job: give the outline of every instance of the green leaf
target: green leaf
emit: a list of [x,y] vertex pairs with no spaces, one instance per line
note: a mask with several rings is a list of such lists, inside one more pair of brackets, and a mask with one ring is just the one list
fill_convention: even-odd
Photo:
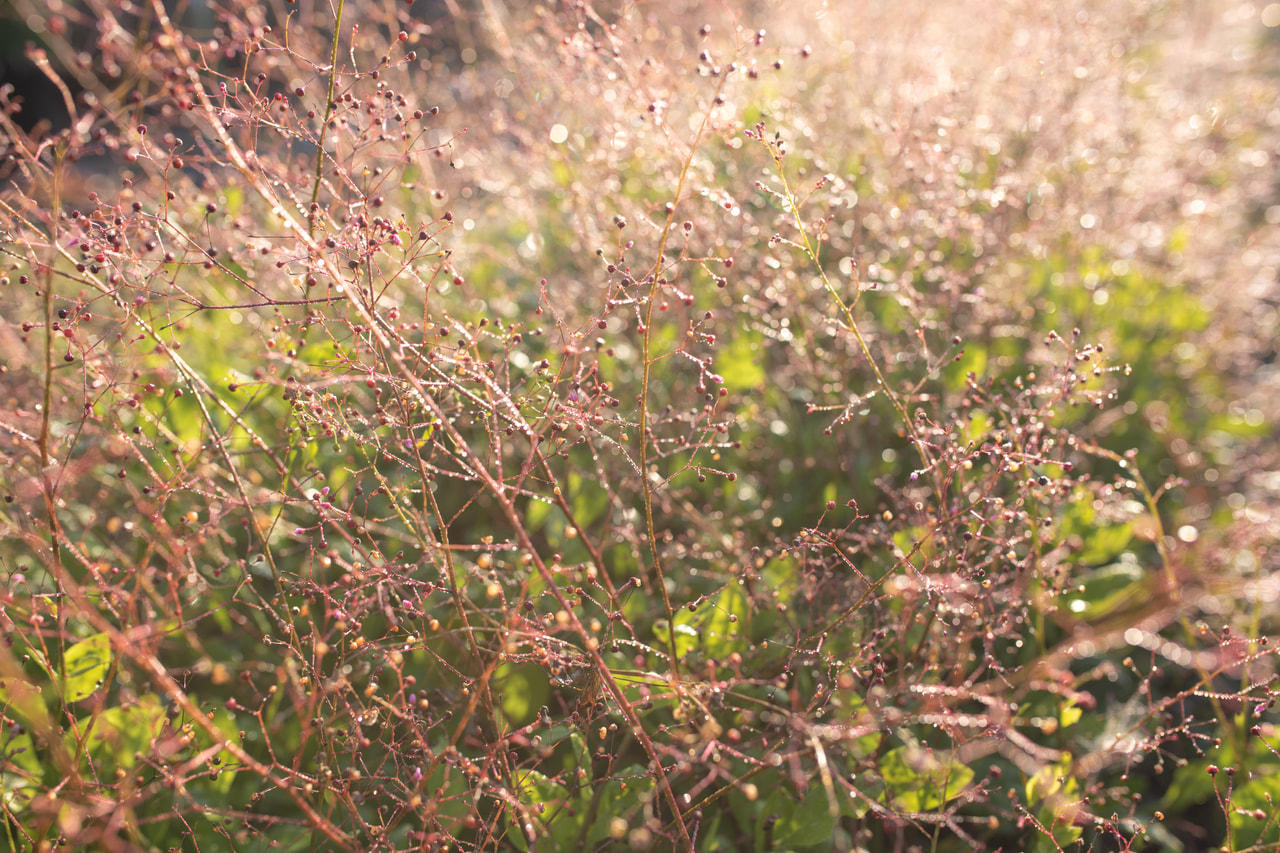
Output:
[[[755,849],[773,849],[777,847],[777,837],[779,826],[784,827],[784,831],[792,831],[796,825],[793,816],[797,806],[793,789],[789,785],[775,788],[762,802],[751,803],[751,811],[754,815]],[[770,835],[771,844],[766,847],[765,840],[765,825],[769,819],[774,819]]]
[[1061,532],[1063,539],[1079,536],[1083,544],[1076,558],[1082,565],[1097,566],[1114,561],[1130,543],[1133,534],[1132,525],[1127,523],[1112,525],[1099,522],[1096,511],[1093,507],[1093,498],[1088,491],[1081,488],[1073,492],[1068,510],[1062,519]]
[[789,603],[794,596],[798,587],[798,561],[788,553],[774,558],[767,563],[761,573],[764,580],[779,601]]
[[699,638],[697,629],[690,624],[693,618],[687,611],[681,610],[676,616],[676,623],[674,628],[675,640],[675,656],[682,659],[688,652],[697,647]]
[[1261,417],[1255,418],[1234,414],[1225,413],[1213,417],[1208,425],[1208,431],[1215,433],[1214,438],[1220,440],[1224,437],[1247,438],[1254,438],[1263,437],[1274,433],[1275,426]]
[[1098,619],[1122,608],[1127,603],[1139,599],[1145,592],[1145,571],[1134,562],[1121,561],[1098,569],[1087,574],[1081,581],[1082,590],[1068,597],[1067,607],[1072,614],[1083,619]]
[[[233,711],[219,709],[209,714],[208,718],[221,733],[221,738],[216,738],[205,731],[203,727],[192,725],[191,730],[195,738],[193,746],[196,750],[203,750],[218,743],[222,745],[239,740],[239,726]],[[210,790],[225,794],[231,789],[237,775],[238,759],[230,750],[223,748],[210,763],[209,768],[216,773],[216,778],[210,785]]]
[[1028,802],[1032,804],[1037,804],[1044,800],[1061,793],[1070,797],[1075,791],[1075,780],[1070,775],[1070,762],[1068,760],[1041,768],[1026,784],[1025,791]]
[[1066,758],[1058,763],[1041,768],[1026,784],[1026,794],[1029,805],[1038,805],[1037,820],[1052,833],[1052,839],[1044,836],[1039,836],[1033,848],[1046,850],[1059,849],[1074,843],[1083,833],[1082,828],[1076,825],[1074,818],[1078,811],[1079,784],[1072,774],[1071,760]]
[[802,801],[784,818],[779,820],[774,828],[774,839],[776,843],[790,847],[804,847],[831,841],[839,813],[838,799],[833,813],[832,805],[822,784],[815,783],[811,785]]
[[[602,787],[597,818],[586,838],[587,846],[579,848],[577,835],[571,839],[572,845],[562,845],[560,849],[615,849],[618,845],[611,835],[611,820],[616,816],[642,815],[646,803],[651,802],[656,781],[640,765],[630,765],[617,772],[616,776],[605,781],[593,783],[593,789],[598,785]],[[603,848],[596,845],[607,840],[615,843]],[[580,801],[585,801],[589,796],[584,788]],[[587,811],[584,804],[582,811]]]
[[748,603],[744,591],[734,583],[723,589],[714,599],[701,605],[694,613],[682,608],[675,616],[676,646],[677,655],[681,657],[690,650],[700,647],[707,655],[717,658],[723,657],[735,651],[745,651],[748,642],[742,635],[742,626],[748,613]]
[[98,633],[67,648],[64,656],[62,669],[63,695],[67,702],[80,701],[92,695],[105,680],[111,667],[111,650],[109,638],[103,633]]
[[7,715],[18,717],[29,726],[41,731],[48,729],[52,724],[52,720],[42,695],[42,688],[24,678],[0,678],[0,706]]
[[[842,691],[840,693],[840,699],[846,703],[845,719],[852,725],[866,724],[875,720],[875,714],[867,710],[864,700],[855,694],[853,690]],[[884,736],[880,731],[873,731],[847,742],[847,751],[850,756],[859,759],[868,758],[877,751]]]
[[886,784],[887,792],[895,806],[901,810],[918,812],[936,810],[946,802],[960,795],[974,778],[973,770],[949,757],[941,759],[932,751],[916,746],[904,746],[890,750],[881,757],[878,763],[878,770]]
[[6,726],[0,736],[0,754],[3,758],[3,769],[0,773],[0,805],[20,814],[26,808],[39,785],[44,765],[35,751],[35,747],[31,734],[25,731],[15,734],[13,728]]
[[535,770],[527,770],[517,773],[515,786],[522,802],[529,806],[548,805],[555,805],[567,799],[568,795],[567,789],[559,783],[552,780],[544,774]]
[[895,546],[904,556],[910,555],[910,562],[918,569],[924,569],[936,555],[936,546],[929,530],[923,527],[917,526],[909,529],[899,530],[893,534],[893,542]]
[[1096,564],[1113,559],[1127,547],[1132,538],[1133,530],[1131,523],[1097,527],[1085,535],[1083,548],[1080,552],[1078,558],[1084,564]]
[[746,640],[741,636],[743,620],[747,617],[749,608],[745,592],[735,583],[727,586],[717,595],[710,608],[706,609],[706,618],[702,625],[704,647],[708,655],[715,658],[723,658],[735,651],[744,651],[747,646]]
[[[113,707],[79,721],[78,730],[89,732],[86,748],[98,776],[104,776],[114,769],[131,769],[137,762],[137,756],[154,754],[153,742],[160,734],[166,718],[164,709],[156,695],[148,695],[140,698],[137,703],[127,707]],[[75,747],[73,733],[69,733],[68,749],[73,751]]]
[[[564,809],[572,797],[566,787],[536,770],[526,770],[516,774],[516,790],[521,802],[529,808],[529,812],[537,817],[535,832],[540,839],[550,838],[552,849],[567,849],[579,837],[587,808]],[[507,839],[518,849],[525,850],[531,847],[522,826],[513,826]],[[576,799],[582,800],[581,792]]]

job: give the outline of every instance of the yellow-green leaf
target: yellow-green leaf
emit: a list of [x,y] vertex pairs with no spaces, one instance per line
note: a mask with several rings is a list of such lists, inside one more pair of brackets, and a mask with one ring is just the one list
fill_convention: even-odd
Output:
[[936,810],[946,802],[960,795],[975,777],[973,770],[948,756],[941,758],[931,750],[916,746],[904,746],[887,751],[879,762],[879,771],[894,805],[901,810],[915,812]]
[[98,633],[67,648],[64,656],[62,669],[63,693],[66,701],[79,701],[91,696],[106,678],[111,666],[111,650],[109,638],[104,633]]

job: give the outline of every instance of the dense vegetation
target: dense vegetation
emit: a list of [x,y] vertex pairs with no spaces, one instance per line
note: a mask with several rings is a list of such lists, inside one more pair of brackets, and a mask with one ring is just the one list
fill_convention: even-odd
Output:
[[1276,374],[1280,121],[1274,78],[1280,8],[1197,3],[552,2],[547,4],[228,1],[178,12],[157,1],[10,2],[36,36],[28,55],[64,99],[66,125],[24,124],[20,97],[2,91],[0,362],[0,793],[7,850],[205,850],[1280,850],[1280,737],[1273,712],[1280,533]]

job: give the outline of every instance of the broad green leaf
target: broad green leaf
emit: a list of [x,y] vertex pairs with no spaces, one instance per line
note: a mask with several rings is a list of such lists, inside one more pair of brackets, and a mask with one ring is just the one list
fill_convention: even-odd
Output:
[[[842,701],[846,702],[846,718],[851,725],[865,724],[874,722],[875,716],[872,712],[867,711],[865,701],[852,690],[845,691],[841,690],[840,694]],[[849,741],[847,749],[850,755],[857,758],[865,758],[874,754],[879,747],[884,734],[878,731],[874,731]]]
[[717,658],[726,656],[732,652],[745,650],[747,643],[742,634],[742,627],[748,614],[748,604],[744,591],[735,584],[729,584],[713,599],[704,603],[692,612],[682,608],[675,616],[677,653],[680,657],[694,648],[700,647],[707,655]]
[[718,851],[737,851],[739,847],[734,837],[730,833],[721,834],[721,826],[725,818],[725,812],[716,810],[705,820],[699,832],[699,839],[703,849],[709,853],[718,853]]
[[895,807],[905,811],[930,811],[938,809],[946,802],[960,795],[974,778],[973,770],[949,757],[940,759],[936,753],[920,747],[904,746],[886,752],[878,761],[878,769]]
[[1226,438],[1255,438],[1274,434],[1275,426],[1262,418],[1250,419],[1240,415],[1223,413],[1212,418],[1207,427],[1213,437],[1221,442]]
[[1084,834],[1082,828],[1076,825],[1075,816],[1082,806],[1078,803],[1079,793],[1079,784],[1072,774],[1071,760],[1066,758],[1059,762],[1042,768],[1026,783],[1026,794],[1029,804],[1037,807],[1037,820],[1052,833],[1052,839],[1042,835],[1037,837],[1033,845],[1033,850],[1053,850],[1071,845]]
[[110,641],[106,634],[98,633],[67,648],[64,656],[62,669],[63,695],[67,702],[80,701],[92,695],[105,680],[111,667],[111,652]]
[[[218,739],[207,733],[203,727],[190,722],[183,722],[180,717],[176,724],[186,727],[185,731],[190,733],[194,739],[190,748],[193,753],[217,745],[222,745],[239,740],[239,726],[233,711],[219,709],[209,714],[208,718],[222,735]],[[238,758],[229,750],[223,747],[210,762],[207,768],[217,776],[210,784],[210,789],[223,794],[230,790],[236,778],[238,767]]]
[[1054,764],[1043,767],[1027,781],[1025,791],[1028,802],[1034,805],[1059,794],[1069,798],[1075,796],[1078,790],[1078,785],[1071,773],[1071,762],[1069,758]]
[[[95,715],[82,718],[76,730],[88,733],[87,751],[97,773],[101,776],[116,768],[127,770],[136,765],[138,756],[154,754],[154,741],[160,734],[166,719],[165,710],[156,695],[145,695],[131,706],[109,708]],[[68,732],[68,750],[73,752],[76,748],[74,732]]]
[[29,726],[41,731],[48,729],[52,724],[52,719],[42,697],[42,688],[23,678],[0,678],[0,706],[7,715],[15,716]]
[[737,584],[730,584],[719,593],[709,608],[704,609],[706,617],[702,625],[704,647],[708,655],[715,658],[722,658],[735,651],[743,651],[747,644],[742,635],[742,625],[748,614],[749,608],[745,593]]
[[0,768],[0,805],[19,813],[26,808],[39,785],[44,764],[36,753],[32,737],[28,732],[15,733],[15,728],[5,726],[0,737]]
[[801,847],[830,842],[840,811],[838,795],[834,804],[836,813],[832,813],[833,803],[828,798],[826,790],[818,780],[814,780],[803,798],[785,819],[780,819],[774,826],[774,839],[777,844],[789,847]]
[[1124,523],[1115,525],[1096,527],[1085,533],[1083,547],[1078,556],[1079,561],[1087,565],[1095,565],[1115,558],[1127,547],[1132,538],[1133,532],[1132,524]]
[[528,805],[541,805],[556,804],[568,798],[568,790],[561,784],[552,780],[544,774],[535,770],[526,770],[517,773],[515,786],[522,802]]
[[[538,838],[550,837],[553,849],[564,849],[580,836],[586,808],[564,809],[570,799],[570,793],[566,787],[536,770],[526,770],[517,773],[515,786],[520,800],[536,818],[535,833]],[[515,825],[506,839],[519,849],[526,850],[531,848],[524,825]]]
[[[640,765],[631,765],[620,770],[615,770],[615,776],[606,781],[593,784],[602,786],[598,816],[586,839],[587,845],[584,849],[614,849],[618,846],[610,832],[612,818],[616,816],[631,821],[633,825],[643,825],[646,804],[651,803],[656,780]],[[606,841],[614,841],[611,846],[604,848],[596,845]],[[576,835],[572,840],[574,846],[563,849],[576,849],[578,839]],[[587,794],[585,789],[581,799],[586,800]]]
[[690,623],[693,617],[684,609],[676,614],[676,623],[674,628],[675,640],[675,654],[677,658],[683,658],[688,652],[697,647],[699,638],[698,631]]
[[[779,826],[791,829],[796,825],[793,817],[797,804],[795,800],[796,793],[790,785],[778,786],[761,802],[751,803],[752,810],[756,816],[754,832],[756,849],[775,849],[777,845],[777,832]],[[769,820],[773,821],[771,826],[766,845],[765,827]]]
[[1085,488],[1075,489],[1061,523],[1061,534],[1064,539],[1076,536],[1082,541],[1082,548],[1076,556],[1078,562],[1087,566],[1096,566],[1114,561],[1130,543],[1133,534],[1132,525],[1127,523],[1111,525],[1100,523],[1093,505],[1094,498]]

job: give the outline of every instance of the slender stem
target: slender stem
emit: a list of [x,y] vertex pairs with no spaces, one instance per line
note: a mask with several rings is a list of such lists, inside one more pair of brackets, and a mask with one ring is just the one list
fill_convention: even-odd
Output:
[[42,287],[44,314],[44,376],[39,447],[44,501],[49,523],[52,571],[60,589],[55,603],[60,653],[65,650],[67,612],[64,607],[65,593],[61,581],[61,538],[56,509],[54,460],[50,443],[54,377],[54,320],[53,289],[54,271],[59,249],[59,219],[62,205],[61,196],[65,162],[65,145],[56,149],[52,177],[51,206],[49,212],[49,259],[43,266]]
[[[317,207],[322,181],[324,158],[324,139],[335,105],[336,82],[338,74],[337,64],[340,47],[340,39],[345,0],[338,0],[335,15],[335,21],[332,41],[328,83],[323,121],[319,125],[314,181],[309,214],[313,214]],[[316,215],[308,215],[308,236],[314,236],[316,224]]]
[[[677,212],[695,155],[710,123],[713,107],[709,106],[703,116],[682,166],[666,221],[661,232],[655,260],[648,276],[649,287],[642,340],[642,374],[638,416],[639,444],[638,457],[645,509],[645,518],[649,545],[655,573],[655,580],[666,610],[673,677],[678,678],[680,663],[676,650],[676,641],[674,612],[666,586],[656,531],[653,507],[654,485],[649,475],[648,455],[650,450],[649,411],[649,396],[653,365],[656,360],[652,355],[655,305],[658,301],[661,274],[665,260],[665,249],[674,225]],[[727,75],[722,74],[711,101],[713,106],[718,101],[727,80]]]

